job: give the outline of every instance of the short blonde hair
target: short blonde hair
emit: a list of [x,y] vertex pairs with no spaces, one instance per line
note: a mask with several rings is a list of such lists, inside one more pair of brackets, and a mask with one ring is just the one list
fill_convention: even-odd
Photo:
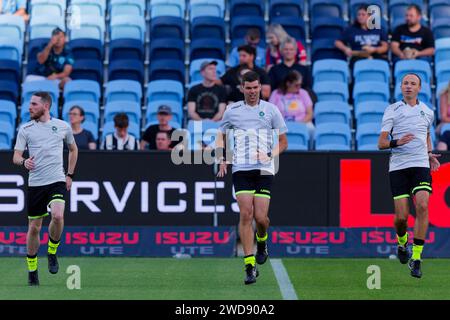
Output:
[[266,35],[271,34],[275,35],[277,37],[280,44],[286,41],[286,40],[289,36],[288,34],[280,24],[270,24],[268,28],[266,34]]

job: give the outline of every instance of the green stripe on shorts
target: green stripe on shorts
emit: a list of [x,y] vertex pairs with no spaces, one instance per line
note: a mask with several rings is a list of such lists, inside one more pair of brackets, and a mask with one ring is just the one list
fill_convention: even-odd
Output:
[[427,190],[431,192],[432,190],[432,188],[428,186],[422,185],[424,186],[420,186],[413,188],[412,192],[414,193],[415,191],[422,190]]
[[401,195],[393,197],[394,200],[402,199],[404,198],[408,198],[411,196],[408,194],[404,194],[402,195]]
[[28,217],[30,220],[39,219],[49,215],[48,211],[47,213],[41,214],[43,215],[34,216],[30,216]]
[[242,190],[235,193],[236,196],[242,194],[253,194],[257,191],[255,190]]
[[259,197],[266,198],[270,199],[271,198],[270,195],[265,194],[255,193],[255,197]]
[[48,204],[49,205],[56,202],[63,203],[65,203],[65,200],[61,199],[55,199],[51,200]]

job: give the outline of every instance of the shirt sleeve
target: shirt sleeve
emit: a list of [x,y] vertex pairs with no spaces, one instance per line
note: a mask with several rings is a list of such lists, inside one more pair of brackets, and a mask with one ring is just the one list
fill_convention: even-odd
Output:
[[226,90],[224,86],[218,86],[219,90],[219,102],[222,103],[226,103],[227,101],[227,95]]
[[424,34],[424,39],[423,48],[425,49],[429,48],[433,48],[435,45],[434,36],[431,30],[427,28],[424,30],[426,30]]
[[301,89],[301,98],[304,104],[307,108],[308,109],[312,108],[313,104],[312,100],[307,91],[303,89]]
[[394,114],[392,108],[390,108],[388,107],[385,111],[382,119],[381,132],[389,132],[392,130],[394,122]]
[[230,122],[230,111],[232,110],[227,108],[223,115],[219,128],[218,128],[221,133],[225,134],[227,130],[231,129],[232,127],[232,126]]
[[233,48],[233,49],[229,57],[228,65],[231,67],[234,67],[238,65],[239,63],[239,55],[237,49],[238,48]]
[[272,127],[273,129],[277,129],[279,130],[279,134],[285,134],[288,130],[284,119],[280,111],[276,106],[275,108],[273,108]]
[[26,9],[27,5],[27,1],[25,0],[18,0],[17,3],[17,10],[22,9]]
[[66,47],[66,58],[64,63],[64,67],[66,65],[73,65],[74,63],[74,58],[72,52],[72,50],[68,47]]
[[14,149],[20,151],[24,151],[26,147],[27,142],[26,141],[26,137],[24,132],[23,127],[21,127],[18,132],[17,138],[16,139],[16,143]]
[[400,42],[400,27],[401,26],[397,27],[394,31],[392,35],[391,40],[392,41]]
[[196,102],[197,95],[198,95],[197,91],[196,86],[189,88],[187,100],[189,102]]
[[93,135],[90,131],[86,130],[87,134],[87,137],[88,143],[94,143],[96,142]]

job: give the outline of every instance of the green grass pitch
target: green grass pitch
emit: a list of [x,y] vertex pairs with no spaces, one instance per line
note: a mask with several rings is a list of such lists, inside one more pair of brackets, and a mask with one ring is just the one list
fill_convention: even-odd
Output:
[[[0,299],[103,299],[126,299],[221,300],[280,300],[282,296],[274,271],[269,262],[259,267],[260,275],[256,284],[244,287],[243,262],[241,258],[218,259],[199,258],[194,259],[154,258],[96,258],[88,257],[78,258],[60,257],[60,273],[52,276],[48,271],[46,257],[40,257],[39,262],[40,287],[28,287],[26,264],[24,258],[0,258],[0,273],[2,277],[0,288]],[[422,299],[450,299],[450,292],[447,285],[450,281],[450,259],[424,259],[422,279],[412,278],[406,265],[401,265],[397,260],[381,259],[303,259],[289,258],[282,260],[294,288],[299,299]],[[81,290],[69,290],[66,285],[69,275],[65,272],[69,265],[78,265],[81,271]],[[366,268],[371,265],[378,265],[381,270],[381,289],[369,290],[366,285],[369,275]]]

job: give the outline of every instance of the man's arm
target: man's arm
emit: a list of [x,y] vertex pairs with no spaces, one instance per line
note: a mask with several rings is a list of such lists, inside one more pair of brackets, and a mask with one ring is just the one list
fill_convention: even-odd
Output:
[[97,146],[98,145],[94,142],[90,142],[89,144],[88,142],[88,146],[89,150],[96,150]]
[[224,103],[219,103],[218,111],[215,115],[211,120],[214,121],[220,121],[222,118],[226,108],[226,104]]
[[196,108],[196,103],[194,102],[188,102],[188,114],[190,119],[193,120],[202,120],[202,119],[195,110]]
[[53,74],[52,75],[47,78],[51,80],[58,79],[63,79],[67,77],[71,74],[73,68],[72,65],[68,64],[67,63],[64,67],[63,71],[61,73],[57,73]]
[[352,55],[352,49],[346,46],[343,42],[344,41],[339,40],[335,40],[335,44],[336,48],[337,48],[343,52],[346,56],[351,57]]
[[401,59],[405,59],[406,58],[404,53],[403,52],[400,48],[400,43],[396,41],[392,41],[391,44],[391,49],[394,54]]
[[416,58],[419,57],[434,56],[435,50],[436,49],[432,47],[419,51],[417,51],[415,55]]
[[23,158],[23,150],[14,150],[13,158],[13,162],[15,165],[19,165],[19,166],[23,165],[23,160],[24,162],[25,158]]
[[49,55],[53,46],[56,44],[57,40],[56,36],[52,36],[52,37],[46,47],[41,51],[37,54],[37,60],[39,64],[44,64],[48,58]]
[[68,157],[68,168],[67,173],[72,174],[74,173],[77,161],[78,155],[78,148],[75,142],[73,143],[68,145],[69,152]]
[[415,138],[413,134],[409,133],[405,135],[401,138],[397,140],[389,140],[389,138],[390,132],[382,131],[379,137],[378,143],[378,147],[380,151],[381,150],[398,147],[410,142],[411,141]]
[[275,157],[279,155],[287,149],[288,145],[287,137],[286,133],[279,135],[279,142],[272,151],[272,157]]

